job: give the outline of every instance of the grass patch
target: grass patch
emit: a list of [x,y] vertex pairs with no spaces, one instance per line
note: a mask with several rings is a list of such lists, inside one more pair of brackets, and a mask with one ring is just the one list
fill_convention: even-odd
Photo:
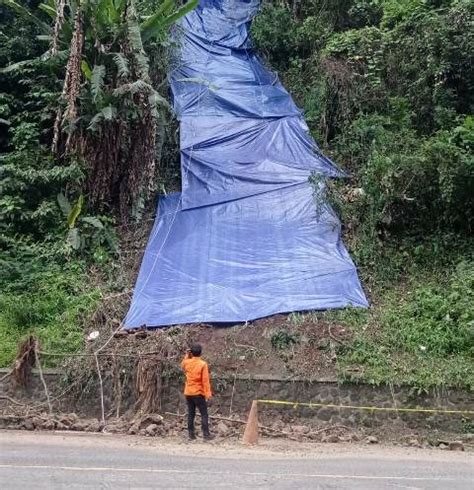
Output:
[[341,378],[377,384],[389,382],[397,384],[409,384],[422,389],[438,386],[447,386],[474,389],[474,262],[466,260],[451,269],[443,270],[427,278],[425,274],[410,276],[409,280],[395,290],[389,290],[382,294],[371,310],[349,310],[326,313],[327,320],[339,323],[353,332],[352,340],[338,351],[338,370]]
[[[32,332],[39,337],[43,350],[58,352],[74,352],[83,346],[83,326],[84,318],[89,315],[98,304],[100,297],[99,289],[90,286],[84,267],[77,264],[61,267],[52,265],[30,276],[28,285],[21,290],[10,289],[0,294],[0,367],[10,366],[16,355],[18,343]],[[48,359],[50,366],[54,364],[55,359]]]

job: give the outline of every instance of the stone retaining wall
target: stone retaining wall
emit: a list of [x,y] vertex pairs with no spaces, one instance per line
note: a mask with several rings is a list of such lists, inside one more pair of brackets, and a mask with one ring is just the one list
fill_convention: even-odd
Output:
[[[213,378],[213,384],[215,395],[211,410],[226,415],[234,412],[245,416],[253,399],[264,399],[319,403],[333,405],[347,405],[371,407],[392,407],[441,408],[455,410],[474,410],[474,393],[447,389],[443,390],[433,390],[428,393],[419,393],[408,387],[373,386],[357,384],[341,384],[331,380],[312,382],[299,379],[288,380],[267,376],[241,377],[229,378]],[[259,409],[262,420],[303,418],[308,422],[319,423],[342,424],[350,426],[378,427],[403,422],[405,426],[456,431],[462,431],[465,423],[474,424],[474,416],[451,414],[416,413],[345,409],[326,407],[304,407],[282,406],[261,404]],[[182,392],[182,381],[173,380],[163,384],[161,412],[185,413],[185,402]],[[36,402],[45,401],[44,391],[39,376],[35,374],[28,390],[12,392],[8,380],[0,381],[0,395],[8,394],[20,400]],[[60,409],[90,416],[98,416],[100,412],[100,397],[92,391],[79,401],[63,400]],[[133,407],[134,399],[131,386],[126,386],[123,391],[122,412]],[[60,374],[53,371],[46,371],[45,377],[48,384],[52,386],[58,381]],[[113,408],[113,401],[107,388],[105,395],[106,412]],[[0,370],[0,379],[5,372]],[[0,399],[0,404],[6,402]]]

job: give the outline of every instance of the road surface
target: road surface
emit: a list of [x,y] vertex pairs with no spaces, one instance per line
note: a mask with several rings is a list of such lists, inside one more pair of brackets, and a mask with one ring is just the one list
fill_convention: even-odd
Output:
[[474,459],[472,454],[442,451],[332,444],[263,443],[263,447],[245,448],[237,444],[204,443],[200,442],[185,444],[165,439],[147,439],[130,436],[0,431],[0,489],[152,489],[156,488],[177,489],[201,488],[270,489],[451,489],[474,489]]

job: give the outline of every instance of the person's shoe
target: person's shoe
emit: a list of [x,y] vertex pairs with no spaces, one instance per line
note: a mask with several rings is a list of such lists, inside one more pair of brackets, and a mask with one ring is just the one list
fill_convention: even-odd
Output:
[[203,436],[204,441],[209,441],[214,440],[215,436],[210,434],[208,434]]
[[188,437],[189,440],[196,440],[196,438],[195,434],[189,434]]

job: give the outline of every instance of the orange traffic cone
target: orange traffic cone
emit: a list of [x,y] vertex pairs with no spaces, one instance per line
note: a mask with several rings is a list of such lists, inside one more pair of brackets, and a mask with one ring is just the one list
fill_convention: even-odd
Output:
[[250,411],[248,417],[243,437],[242,442],[247,445],[252,445],[257,444],[258,440],[258,413],[257,402],[255,399],[252,403]]

